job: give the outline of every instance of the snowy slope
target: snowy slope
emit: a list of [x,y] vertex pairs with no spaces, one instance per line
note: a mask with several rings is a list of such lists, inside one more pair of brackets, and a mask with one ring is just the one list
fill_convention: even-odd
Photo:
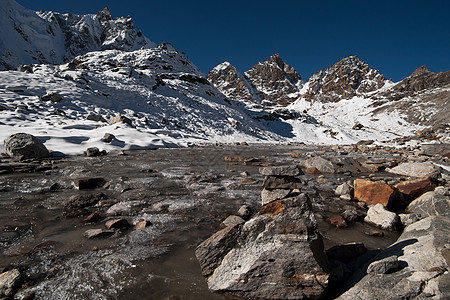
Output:
[[[32,73],[9,71],[0,72],[0,107],[4,107],[0,114],[0,139],[2,140],[13,132],[22,131],[34,134],[45,140],[45,145],[51,149],[69,154],[80,153],[88,147],[100,145],[102,149],[131,149],[180,144],[186,145],[187,142],[249,140],[263,139],[268,140],[276,140],[280,138],[231,102],[207,81],[204,74],[185,56],[168,44],[163,44],[156,48],[128,52],[117,50],[108,50],[89,53],[75,58],[71,63],[62,65],[35,65]],[[122,123],[110,125],[104,121],[90,121],[86,119],[90,114],[106,120],[118,114],[128,117],[133,122],[131,127]],[[50,93],[58,93],[63,99],[59,102],[43,101],[42,96]],[[118,138],[112,145],[102,143],[101,139],[106,132],[113,134]]]
[[131,18],[120,18],[113,20],[109,11],[105,9],[97,14],[84,15],[64,14],[43,11],[35,12],[25,8],[13,0],[0,0],[0,69],[15,69],[21,64],[43,63],[60,64],[68,61],[74,57],[92,51],[108,49],[116,49],[130,51],[145,48],[151,48],[157,46],[140,32],[135,30]]

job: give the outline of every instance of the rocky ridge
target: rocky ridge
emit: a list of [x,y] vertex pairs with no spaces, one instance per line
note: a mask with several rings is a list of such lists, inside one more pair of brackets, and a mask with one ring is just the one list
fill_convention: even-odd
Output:
[[0,35],[0,69],[17,69],[20,64],[46,63],[51,64],[62,64],[77,56],[93,51],[114,49],[128,51],[157,46],[140,32],[135,30],[132,19],[128,17],[112,18],[110,11],[106,8],[98,13],[86,15],[64,14],[48,11],[34,12],[23,7],[13,0],[2,0],[0,8],[0,24],[5,34]]

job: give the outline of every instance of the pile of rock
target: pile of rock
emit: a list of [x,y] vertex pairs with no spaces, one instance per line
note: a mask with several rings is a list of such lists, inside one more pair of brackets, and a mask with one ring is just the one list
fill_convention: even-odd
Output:
[[270,167],[261,169],[261,174],[267,176],[264,182],[263,200],[263,206],[257,214],[245,223],[236,223],[225,228],[213,235],[197,247],[196,256],[200,263],[202,273],[206,278],[209,288],[214,291],[227,292],[239,297],[265,299],[287,299],[318,298],[323,297],[325,289],[328,284],[328,263],[324,252],[322,239],[318,231],[318,226],[312,210],[310,200],[306,194],[300,194],[300,181],[296,176],[300,175],[301,171],[298,167]]

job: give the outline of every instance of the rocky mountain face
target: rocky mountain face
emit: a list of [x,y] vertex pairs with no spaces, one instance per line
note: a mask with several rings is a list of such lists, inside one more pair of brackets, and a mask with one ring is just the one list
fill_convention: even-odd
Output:
[[223,93],[229,97],[236,99],[247,101],[249,100],[255,103],[259,103],[265,106],[273,106],[278,105],[285,106],[298,98],[299,94],[299,90],[303,84],[301,77],[293,67],[285,63],[277,53],[265,61],[254,66],[243,74],[239,73],[236,68],[228,62],[222,63],[210,71],[207,78]]
[[24,8],[13,0],[0,0],[0,25],[2,29],[0,36],[0,69],[15,69],[21,64],[43,63],[62,64],[77,56],[93,51],[117,49],[128,51],[157,46],[140,32],[135,30],[132,19],[128,17],[122,17],[114,20],[107,8],[97,14],[82,15],[66,14],[44,11],[37,12]]

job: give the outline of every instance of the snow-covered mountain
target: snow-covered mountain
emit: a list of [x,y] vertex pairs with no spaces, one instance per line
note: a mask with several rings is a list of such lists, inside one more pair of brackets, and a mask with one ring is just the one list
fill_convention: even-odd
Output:
[[[96,146],[102,149],[135,149],[166,146],[185,145],[202,142],[301,142],[319,144],[350,144],[369,139],[381,141],[412,134],[426,126],[448,130],[450,89],[450,72],[434,74],[423,67],[399,83],[392,83],[355,56],[345,58],[326,70],[317,72],[305,83],[297,71],[282,60],[278,54],[242,73],[228,62],[223,63],[211,70],[207,77],[186,56],[167,43],[156,45],[134,28],[130,17],[113,20],[107,8],[97,14],[80,16],[50,12],[35,12],[28,10],[11,0],[0,0],[0,64],[6,69],[19,69],[0,71],[0,141],[15,132],[26,132],[38,136],[49,149],[69,154],[81,153],[88,147]],[[109,143],[102,141],[106,132],[116,137]]]
[[107,8],[96,14],[83,15],[65,14],[44,11],[36,12],[25,8],[13,0],[0,0],[0,69],[16,69],[21,64],[45,63],[54,64],[61,64],[67,62],[76,56],[93,51],[115,49],[129,51],[145,48],[151,48],[157,46],[145,36],[134,28],[131,17],[123,17],[113,20]]

